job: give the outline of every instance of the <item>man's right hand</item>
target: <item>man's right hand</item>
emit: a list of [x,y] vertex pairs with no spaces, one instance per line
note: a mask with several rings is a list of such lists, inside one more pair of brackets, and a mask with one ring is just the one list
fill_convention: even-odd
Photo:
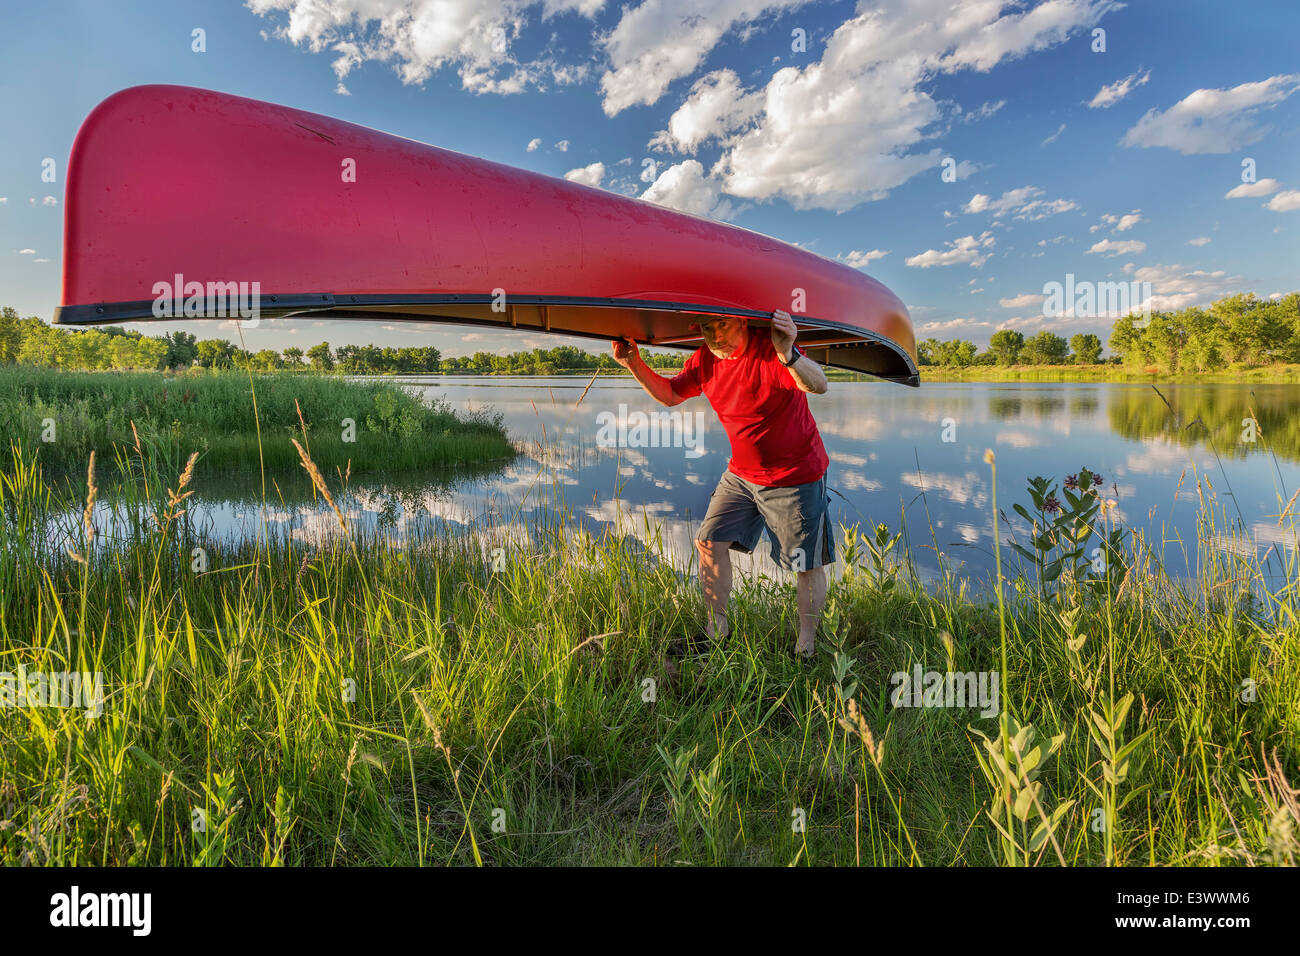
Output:
[[635,341],[628,336],[621,340],[612,341],[613,357],[618,364],[630,370],[634,362],[640,360],[639,348]]

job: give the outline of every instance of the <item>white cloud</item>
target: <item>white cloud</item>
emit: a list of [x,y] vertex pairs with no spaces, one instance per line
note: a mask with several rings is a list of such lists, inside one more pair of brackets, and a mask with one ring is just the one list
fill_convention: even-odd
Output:
[[1041,305],[1045,298],[1044,294],[1027,293],[1010,298],[999,299],[999,305],[1005,308],[1012,308],[1016,309]]
[[650,146],[693,154],[699,146],[712,139],[718,138],[750,119],[762,108],[762,94],[743,92],[739,78],[735,72],[728,68],[708,73],[694,84],[688,97],[671,116],[667,129],[659,132],[651,141]]
[[1265,208],[1278,212],[1289,211],[1300,209],[1300,190],[1286,190],[1276,194],[1265,204]]
[[566,139],[554,143],[554,148],[562,152],[567,152],[570,144],[570,142]]
[[1140,215],[1140,210],[1134,210],[1131,214],[1127,214],[1119,218],[1119,220],[1114,230],[1116,232],[1123,232],[1146,220]]
[[941,163],[941,149],[920,149],[943,114],[930,93],[937,75],[968,70],[986,72],[1003,61],[1057,45],[1079,28],[1092,25],[1106,12],[1119,6],[1111,0],[1056,0],[1002,16],[1004,3],[988,1],[961,6],[955,15],[950,0],[876,0],[834,30],[819,61],[803,67],[786,67],[772,76],[764,91],[763,110],[746,130],[726,140],[718,167],[728,194],[760,201],[781,196],[800,209],[815,208],[843,211],[867,201],[883,199],[892,189]]
[[1114,83],[1102,87],[1086,105],[1090,108],[1108,108],[1123,99],[1133,90],[1149,81],[1150,70],[1140,73],[1136,72]]
[[959,318],[948,321],[924,323],[917,327],[916,332],[927,335],[932,335],[946,332],[950,333],[960,330],[991,327],[991,323],[973,318]]
[[1050,244],[1057,244],[1070,241],[1066,235],[1059,235],[1058,236],[1048,239],[1039,240],[1038,246],[1044,247]]
[[[689,97],[663,134],[686,151],[716,138],[723,154],[712,175],[731,196],[759,201],[781,197],[797,207],[842,211],[889,194],[891,190],[938,165],[944,155],[933,141],[940,123],[952,116],[931,95],[940,75],[988,71],[999,64],[1057,46],[1124,4],[1114,0],[1050,0],[1031,6],[988,0],[965,4],[954,15],[950,0],[873,0],[860,6],[825,42],[820,60],[780,69],[752,91],[717,75]],[[594,49],[560,63],[554,38],[531,60],[519,51],[536,49],[537,24],[564,10],[591,18],[607,5],[601,0],[543,0],[540,21],[530,0],[245,0],[249,10],[276,23],[271,35],[316,52],[330,52],[339,83],[360,63],[378,61],[390,65],[405,83],[422,83],[440,69],[455,69],[465,90],[506,94],[577,82],[600,71],[602,106],[611,117],[632,106],[659,102],[674,81],[695,75],[721,39],[743,35],[783,12],[805,6],[809,0],[627,0],[611,29],[595,31]],[[1000,100],[957,115],[962,122],[990,116],[1004,106]],[[969,175],[976,166],[968,161],[959,166],[959,176]]]
[[857,251],[852,251],[842,258],[845,263],[854,268],[862,268],[868,265],[872,261],[888,255],[889,251],[874,249],[867,252]]
[[1066,123],[1061,123],[1056,132],[1043,139],[1040,145],[1045,146],[1057,141],[1066,128]]
[[1006,99],[995,102],[986,102],[975,110],[962,112],[961,107],[957,105],[956,112],[960,122],[968,124],[984,119],[994,114],[1006,105]]
[[18,251],[18,255],[35,255],[35,249],[25,248]]
[[[337,78],[336,92],[348,95],[343,82],[352,70],[368,61],[390,63],[404,84],[421,84],[442,67],[456,68],[463,88],[480,93],[516,94],[530,88],[545,89],[548,84],[564,85],[582,81],[590,71],[590,64],[564,64],[547,55],[522,63],[510,53],[524,26],[526,12],[537,3],[526,0],[246,0],[246,7],[261,18],[283,13],[287,21],[271,31],[271,35],[317,53],[332,51],[339,56],[330,64]],[[601,9],[604,0],[543,0],[542,19],[565,10],[591,18]]]
[[605,165],[601,162],[595,162],[583,167],[572,169],[564,174],[564,179],[591,187],[600,187],[605,175]]
[[1244,280],[1239,276],[1231,276],[1221,269],[1213,272],[1201,270],[1186,271],[1180,264],[1141,267],[1133,273],[1135,281],[1152,283],[1152,294],[1150,302],[1151,310],[1177,310],[1196,305],[1207,305],[1216,299],[1240,290]]
[[1142,253],[1146,248],[1146,243],[1136,240],[1114,240],[1106,239],[1096,243],[1088,249],[1087,254],[1100,254],[1108,256],[1115,256]]
[[42,200],[42,204],[47,207],[58,206],[58,200],[53,196],[47,195]]
[[1122,215],[1108,214],[1103,214],[1099,223],[1090,227],[1089,232],[1095,232],[1107,226],[1112,227],[1112,232],[1123,232],[1147,220],[1142,217],[1140,209],[1135,209],[1131,213]]
[[987,251],[995,244],[995,239],[990,232],[986,231],[977,238],[971,235],[946,243],[946,249],[942,251],[931,249],[904,260],[907,266],[922,268],[966,264],[976,268],[981,267],[990,257],[992,253]]
[[1224,198],[1253,198],[1267,196],[1280,189],[1280,184],[1276,179],[1266,178],[1253,183],[1242,183],[1226,193]]
[[542,142],[541,138],[534,138],[528,142],[526,149],[527,152],[532,152],[537,150],[541,146]]
[[640,197],[644,200],[699,216],[725,220],[734,216],[736,211],[730,201],[721,198],[721,184],[711,176],[705,176],[702,164],[692,159],[669,167],[661,173],[656,180]]
[[5,197],[0,197],[0,205],[7,204],[9,198]]
[[1200,247],[1210,243],[1211,239],[1207,237],[1198,237],[1189,240],[1187,244],[1198,247]]
[[341,55],[331,64],[338,80],[335,90],[336,94],[350,96],[350,92],[345,85],[344,80],[354,67],[361,65],[363,61],[360,50],[354,42],[341,41],[334,44],[332,48]]
[[1230,89],[1198,89],[1166,111],[1150,110],[1120,140],[1121,145],[1147,148],[1166,147],[1187,155],[1229,153],[1263,138],[1270,129],[1256,125],[1257,114],[1263,110],[1272,109],[1300,88],[1300,74],[1275,75],[1266,80],[1242,84]]
[[968,178],[982,167],[968,160],[962,160],[953,167],[952,171],[955,181],[960,181]]
[[961,209],[967,214],[991,212],[996,219],[1009,214],[1016,220],[1035,221],[1078,208],[1075,202],[1063,199],[1043,200],[1034,198],[1043,195],[1043,190],[1032,185],[1006,191],[996,200],[985,194],[975,194]]
[[611,65],[600,80],[604,112],[611,117],[632,106],[653,104],[661,98],[672,81],[693,74],[719,40],[735,26],[743,26],[771,12],[799,7],[806,0],[717,0],[704,4],[691,0],[644,0],[639,5],[624,7],[618,25],[598,40]]

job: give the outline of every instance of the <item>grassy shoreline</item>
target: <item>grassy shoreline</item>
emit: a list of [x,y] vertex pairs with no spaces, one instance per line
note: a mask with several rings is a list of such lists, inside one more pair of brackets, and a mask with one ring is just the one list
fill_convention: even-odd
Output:
[[0,430],[29,448],[41,448],[41,461],[52,469],[83,470],[92,449],[106,463],[138,442],[162,456],[170,470],[178,473],[189,450],[198,449],[207,468],[229,470],[281,470],[298,467],[299,459],[291,438],[307,445],[320,467],[328,471],[401,470],[510,459],[515,453],[498,418],[459,415],[445,405],[428,406],[397,385],[384,382],[353,382],[336,375],[297,376],[248,372],[193,369],[177,373],[137,372],[76,372],[13,365],[0,367]]
[[979,366],[960,368],[925,366],[920,369],[922,382],[1102,382],[1156,384],[1169,383],[1285,384],[1300,384],[1300,365],[1294,364],[1233,368],[1212,372],[1169,373],[1165,371],[1138,370],[1109,364],[1082,366],[1013,366],[1009,367]]
[[[1300,384],[1300,364],[1228,368],[1222,371],[1173,373],[1129,368],[1113,364],[1103,363],[1095,365],[972,366],[964,367],[922,366],[920,370],[922,384],[959,382],[980,383],[1015,382],[1038,383],[1071,382],[1100,382],[1158,384],[1168,383],[1281,384]],[[520,372],[490,372],[460,371],[441,373],[372,373],[374,377],[423,377],[432,378],[567,377],[589,380],[594,371],[561,369],[543,376]],[[826,368],[825,373],[830,381],[880,382],[874,376],[833,368]],[[621,377],[630,378],[630,374],[621,368],[601,371],[600,378]],[[660,374],[670,377],[677,369],[656,369]],[[288,374],[319,374],[309,371]]]
[[[153,516],[108,550],[91,522],[75,521],[53,542],[39,534],[49,487],[40,469],[15,448],[0,481],[3,670],[103,672],[104,715],[54,708],[0,707],[0,860],[12,865],[773,864],[1236,865],[1300,860],[1300,819],[1282,789],[1300,776],[1300,571],[1260,606],[1252,563],[1213,550],[1193,593],[1181,592],[1138,542],[1112,537],[1091,500],[1062,491],[1071,513],[1052,518],[1030,501],[1034,515],[1060,532],[1026,572],[1008,571],[1004,613],[949,579],[927,592],[900,570],[898,540],[886,530],[846,537],[817,667],[808,674],[786,656],[795,629],[792,583],[762,578],[742,586],[735,597],[735,640],[704,661],[666,664],[667,643],[699,625],[703,607],[689,572],[628,539],[576,540],[561,520],[541,524],[531,544],[484,525],[482,538],[438,536],[415,525],[402,544],[342,527],[317,547],[268,526],[264,535],[227,547],[199,539],[183,508],[184,483],[145,451],[117,483]],[[891,706],[890,673],[999,672],[1006,726],[969,708]],[[1092,522],[1111,561],[1100,582],[1075,575],[1065,550],[1081,539],[1078,521]],[[347,483],[321,477],[316,482],[344,501]],[[999,757],[1028,776],[1000,775]],[[194,810],[205,811],[206,830],[193,829]]]

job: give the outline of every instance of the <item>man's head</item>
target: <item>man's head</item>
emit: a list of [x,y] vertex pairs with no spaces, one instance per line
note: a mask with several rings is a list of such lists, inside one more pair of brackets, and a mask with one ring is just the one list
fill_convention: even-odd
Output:
[[702,321],[697,324],[703,336],[705,344],[716,357],[723,359],[730,358],[742,351],[747,341],[749,332],[747,319],[739,316],[727,316]]

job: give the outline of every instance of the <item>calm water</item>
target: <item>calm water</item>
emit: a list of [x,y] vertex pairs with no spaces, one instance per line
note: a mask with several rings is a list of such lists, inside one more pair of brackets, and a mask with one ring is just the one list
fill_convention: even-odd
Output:
[[[1260,553],[1296,547],[1292,524],[1279,527],[1277,515],[1300,483],[1300,386],[1159,386],[1128,384],[931,384],[915,390],[889,384],[832,382],[829,394],[809,398],[832,463],[828,475],[835,520],[905,529],[921,572],[935,574],[940,562],[979,580],[991,570],[993,525],[990,470],[982,458],[987,447],[997,452],[999,505],[1023,540],[1025,525],[1012,514],[1012,503],[1030,504],[1024,484],[1033,475],[1063,478],[1085,466],[1103,476],[1108,496],[1118,499],[1116,519],[1143,532],[1176,576],[1196,569],[1197,475],[1205,476],[1241,539],[1220,541],[1221,548]],[[348,508],[358,522],[400,534],[415,521],[442,530],[524,535],[546,516],[599,537],[608,532],[659,548],[684,563],[694,531],[730,456],[726,436],[703,396],[678,406],[678,447],[617,447],[617,428],[600,429],[611,418],[635,427],[635,413],[664,412],[628,379],[599,380],[577,406],[586,378],[438,377],[402,379],[429,399],[443,399],[456,409],[498,411],[523,453],[514,463],[476,473],[355,479]],[[257,478],[237,482],[207,478],[199,482],[192,511],[205,533],[225,538],[256,533],[261,519]],[[278,477],[285,498],[267,506],[266,518],[302,540],[316,541],[335,532],[334,514],[311,500],[305,474]],[[763,543],[758,554],[737,564],[742,573],[776,573]]]

